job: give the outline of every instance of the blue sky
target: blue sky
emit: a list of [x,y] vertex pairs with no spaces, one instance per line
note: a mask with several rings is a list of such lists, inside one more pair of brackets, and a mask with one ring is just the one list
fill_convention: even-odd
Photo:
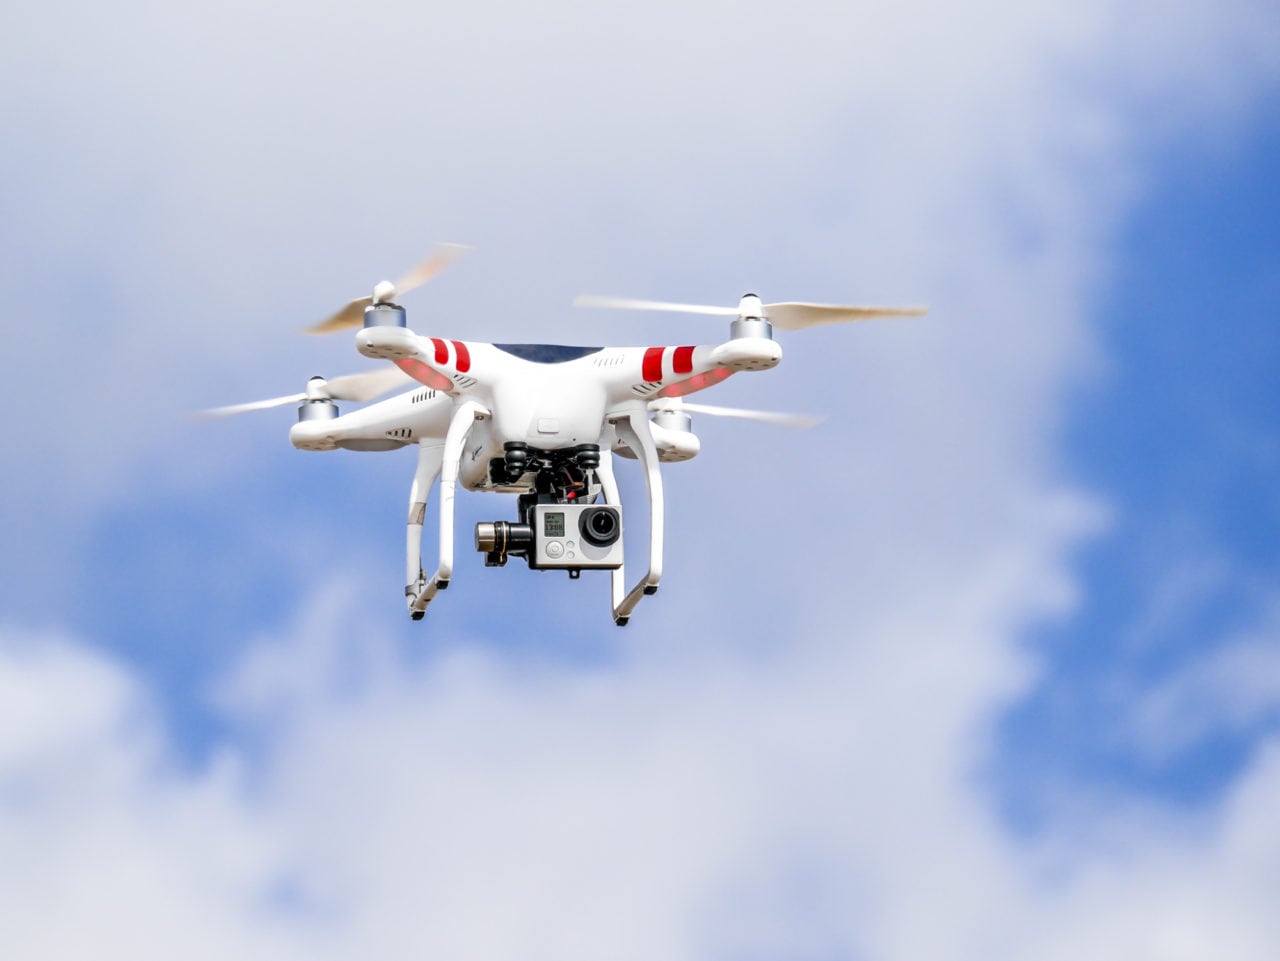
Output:
[[[1019,768],[1121,780],[1135,789],[1196,804],[1219,795],[1250,761],[1260,738],[1277,720],[1271,708],[1238,729],[1211,731],[1171,756],[1152,759],[1115,740],[1109,728],[1124,712],[1113,685],[1133,689],[1192,665],[1216,642],[1249,628],[1265,609],[1280,568],[1280,505],[1275,494],[1278,460],[1274,425],[1280,401],[1275,375],[1280,347],[1274,317],[1280,273],[1273,227],[1280,212],[1272,185],[1280,163],[1280,129],[1272,98],[1252,128],[1225,145],[1179,144],[1169,152],[1122,235],[1123,246],[1099,320],[1107,367],[1077,392],[1066,448],[1073,467],[1094,487],[1108,492],[1116,512],[1112,529],[1083,551],[1079,566],[1086,599],[1078,612],[1047,630],[1041,640],[1053,665],[1040,691],[1007,717],[1007,735]],[[1030,800],[1014,785],[1011,803],[1026,804]],[[1177,596],[1156,601],[1166,584]],[[1153,618],[1151,608],[1161,602],[1170,608]]]
[[[1265,3],[1095,3],[741,6],[663,4],[623,14],[579,5],[410,8],[43,9],[23,12],[0,46],[8,148],[0,155],[0,286],[14,322],[3,365],[16,432],[0,497],[7,550],[0,580],[0,955],[17,958],[543,956],[718,958],[1267,957],[1280,935],[1270,901],[1280,867],[1280,671],[1278,217],[1280,37]],[[287,444],[291,410],[194,425],[187,411],[299,389],[307,376],[365,369],[346,337],[302,338],[296,332],[440,240],[474,243],[475,252],[405,302],[416,330],[478,340],[648,344],[715,340],[701,320],[573,311],[581,291],[725,304],[749,288],[773,299],[930,303],[929,318],[795,333],[776,372],[733,378],[706,401],[827,415],[810,433],[700,420],[701,456],[668,471],[667,580],[624,632],[610,624],[605,583],[485,568],[464,551],[455,582],[419,625],[402,615],[403,519],[412,455],[302,454]],[[507,499],[462,497],[458,531],[511,514]]]

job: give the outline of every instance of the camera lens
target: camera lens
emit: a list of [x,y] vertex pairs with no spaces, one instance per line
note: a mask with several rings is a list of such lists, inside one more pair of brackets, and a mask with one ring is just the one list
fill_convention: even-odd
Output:
[[591,544],[598,547],[607,547],[615,543],[619,538],[621,533],[618,512],[611,507],[592,508],[582,513],[579,525],[582,537]]

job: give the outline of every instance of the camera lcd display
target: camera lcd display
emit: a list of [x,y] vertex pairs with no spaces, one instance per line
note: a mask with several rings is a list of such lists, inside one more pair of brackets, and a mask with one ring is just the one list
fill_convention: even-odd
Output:
[[565,536],[565,514],[561,512],[548,512],[544,514],[544,534],[548,537],[561,537]]

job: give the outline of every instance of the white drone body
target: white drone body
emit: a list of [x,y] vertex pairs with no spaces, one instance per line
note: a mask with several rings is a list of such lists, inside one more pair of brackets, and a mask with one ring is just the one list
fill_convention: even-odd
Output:
[[[394,285],[382,281],[371,296],[355,301],[312,331],[323,332],[364,324],[355,339],[360,354],[395,366],[329,381],[314,377],[303,393],[208,412],[217,415],[301,402],[289,440],[301,450],[385,451],[416,444],[419,454],[409,500],[405,594],[410,615],[418,620],[454,573],[454,496],[457,488],[519,495],[519,521],[477,525],[476,544],[492,567],[522,555],[531,568],[567,570],[573,578],[585,569],[608,569],[611,576],[611,609],[616,624],[625,625],[642,597],[656,593],[662,576],[664,503],[660,463],[689,460],[701,447],[690,425],[693,412],[808,427],[815,419],[687,403],[682,398],[720,383],[734,373],[772,369],[782,360],[782,348],[771,338],[774,325],[790,329],[864,317],[922,313],[920,308],[852,308],[796,303],[766,305],[753,295],[744,296],[736,309],[582,297],[579,305],[688,311],[732,317],[729,340],[712,346],[579,347],[539,344],[490,344],[423,336],[408,329],[405,311],[392,298],[432,277],[464,248],[442,245],[426,263]],[[623,567],[621,499],[613,468],[614,454],[638,461],[646,479],[650,520],[647,570],[628,588]],[[438,484],[440,530],[435,569],[427,575],[420,561],[423,525],[429,492]],[[398,386],[414,388],[347,414],[340,414],[334,400],[370,400]]]

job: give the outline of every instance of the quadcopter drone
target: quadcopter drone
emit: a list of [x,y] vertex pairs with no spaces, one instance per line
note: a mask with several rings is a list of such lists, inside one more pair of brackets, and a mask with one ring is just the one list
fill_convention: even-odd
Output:
[[[487,344],[420,335],[408,329],[406,311],[394,299],[431,279],[467,248],[441,244],[427,260],[394,284],[385,281],[308,331],[324,333],[359,327],[355,347],[366,357],[391,362],[386,368],[328,380],[313,376],[301,393],[204,412],[213,417],[298,403],[298,421],[290,430],[290,441],[301,450],[385,451],[417,445],[418,462],[409,497],[405,596],[410,617],[419,620],[454,572],[454,504],[456,488],[518,495],[516,520],[478,523],[474,541],[487,566],[501,566],[518,556],[533,570],[563,570],[576,579],[583,570],[610,570],[612,616],[617,625],[625,626],[642,597],[656,594],[662,574],[664,505],[660,463],[690,460],[701,450],[690,415],[731,416],[792,426],[810,426],[817,419],[691,403],[682,398],[720,383],[736,372],[768,370],[780,362],[783,350],[772,338],[773,329],[793,330],[842,321],[925,313],[925,308],[850,307],[803,303],[765,303],[751,293],[729,308],[600,297],[579,297],[577,306],[684,312],[732,318],[726,342],[701,346],[588,347],[541,344]],[[628,590],[624,574],[622,509],[613,455],[638,460],[646,481],[650,518],[647,571]],[[421,545],[428,494],[439,481],[439,560],[430,576],[422,568]],[[412,384],[396,396],[341,415],[334,401],[366,402]]]

